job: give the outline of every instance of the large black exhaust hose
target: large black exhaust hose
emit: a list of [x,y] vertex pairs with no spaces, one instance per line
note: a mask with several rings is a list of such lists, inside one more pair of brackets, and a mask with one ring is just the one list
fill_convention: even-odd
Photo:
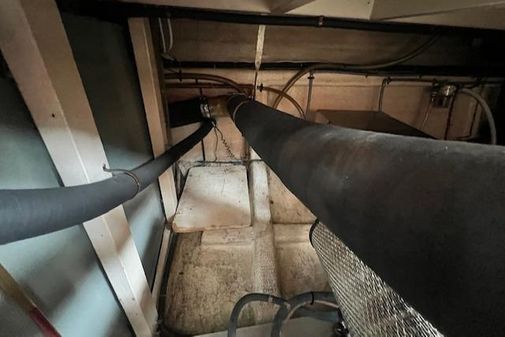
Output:
[[400,295],[443,333],[452,336],[466,336],[478,334],[484,336],[501,336],[505,331],[505,321],[503,311],[505,307],[505,148],[501,147],[391,135],[312,123],[286,114],[236,94],[228,99],[228,111],[246,140],[289,189],[335,234]]

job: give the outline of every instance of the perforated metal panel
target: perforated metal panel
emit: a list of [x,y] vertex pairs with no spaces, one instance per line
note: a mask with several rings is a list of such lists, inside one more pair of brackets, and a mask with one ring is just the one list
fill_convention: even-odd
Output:
[[356,337],[373,337],[420,336],[424,337],[443,336],[438,330],[409,305],[390,287],[383,281],[368,267],[340,240],[324,225],[319,223],[314,227],[311,238],[312,243],[328,276],[329,283],[339,304],[351,336]]

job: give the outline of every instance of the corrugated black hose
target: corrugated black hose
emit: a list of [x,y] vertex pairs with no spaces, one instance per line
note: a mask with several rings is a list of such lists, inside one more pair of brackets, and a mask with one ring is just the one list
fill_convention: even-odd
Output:
[[152,183],[175,162],[204,138],[213,127],[213,119],[204,119],[199,129],[155,159],[150,161],[131,171],[124,171],[108,179],[90,184],[66,187],[40,189],[0,190],[0,245],[64,229],[92,219],[105,213],[132,198]]

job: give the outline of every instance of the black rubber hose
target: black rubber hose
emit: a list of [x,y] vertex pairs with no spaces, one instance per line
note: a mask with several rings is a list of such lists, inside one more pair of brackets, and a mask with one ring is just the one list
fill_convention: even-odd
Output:
[[168,150],[161,156],[127,173],[122,173],[102,181],[78,186],[42,189],[0,190],[0,244],[3,244],[52,232],[76,225],[101,215],[130,199],[153,182],[177,160],[205,137],[213,127],[213,121],[207,118],[198,130]]
[[244,306],[249,303],[254,302],[263,302],[272,303],[276,305],[282,305],[287,301],[282,298],[273,295],[258,293],[251,293],[245,295],[241,298],[237,302],[234,307],[230,316],[227,334],[228,337],[236,337],[236,332],[238,325],[238,320],[241,312]]
[[[272,295],[260,293],[251,293],[243,296],[235,305],[231,313],[227,333],[227,337],[236,337],[236,333],[238,325],[238,320],[243,307],[249,303],[254,302],[262,302],[271,303],[280,306],[285,305],[288,301],[280,297]],[[337,322],[340,318],[340,313],[336,311],[324,311],[312,310],[302,307],[297,310],[298,315],[310,317],[320,320],[332,322]],[[310,294],[309,292],[304,294]]]
[[271,333],[271,337],[280,337],[282,328],[285,320],[292,314],[292,311],[296,311],[300,309],[305,305],[312,305],[316,303],[326,302],[331,303],[336,305],[334,294],[330,292],[310,292],[297,295],[291,298],[282,305],[277,312],[274,318]]
[[505,147],[391,135],[312,123],[288,115],[257,102],[249,101],[245,96],[235,95],[228,100],[228,110],[245,139],[288,188],[334,233],[362,260],[442,333],[451,336],[468,335],[468,331],[477,331],[484,336],[500,336],[505,330],[505,321],[500,308],[505,308],[505,206]]

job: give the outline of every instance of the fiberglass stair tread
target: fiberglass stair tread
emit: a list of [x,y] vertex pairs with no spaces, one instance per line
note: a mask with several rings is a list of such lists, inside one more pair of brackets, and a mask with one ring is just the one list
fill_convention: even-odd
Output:
[[227,165],[229,166],[197,167],[190,169],[185,186],[176,213],[173,224],[173,228],[175,232],[183,233],[219,229],[226,229],[247,227],[251,225],[250,207],[246,168],[242,165]]

